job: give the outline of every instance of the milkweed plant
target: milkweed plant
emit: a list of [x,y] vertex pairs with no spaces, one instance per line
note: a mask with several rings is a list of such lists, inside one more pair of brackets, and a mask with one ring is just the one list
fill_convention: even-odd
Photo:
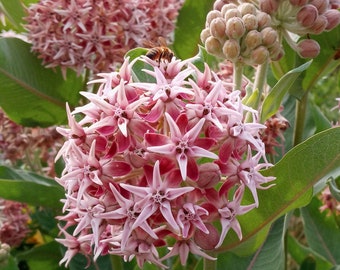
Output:
[[0,265],[4,270],[74,269],[196,269],[335,269],[340,266],[340,131],[339,127],[340,111],[340,0],[203,0],[159,1],[111,0],[19,0],[13,1],[1,0],[0,5],[1,30],[0,45]]

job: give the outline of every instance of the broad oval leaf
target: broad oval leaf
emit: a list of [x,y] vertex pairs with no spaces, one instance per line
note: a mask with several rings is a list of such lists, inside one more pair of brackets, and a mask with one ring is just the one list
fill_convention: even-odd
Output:
[[284,97],[294,82],[302,72],[304,72],[311,65],[311,60],[285,74],[276,84],[271,90],[265,99],[262,106],[261,117],[261,121],[262,123],[276,113],[282,103]]
[[81,77],[77,77],[74,71],[69,71],[66,80],[64,80],[60,71],[55,71],[43,67],[40,60],[35,57],[30,51],[30,45],[18,39],[12,38],[2,38],[0,41],[0,105],[12,120],[24,126],[38,126],[45,127],[66,122],[66,116],[65,103],[68,102],[71,106],[77,104],[80,97],[79,92],[83,86],[83,81]]
[[[311,200],[313,193],[313,185],[325,176],[335,171],[340,165],[340,128],[333,128],[317,134],[290,150],[276,165],[261,172],[267,176],[276,176],[275,185],[267,190],[258,190],[258,195],[260,204],[259,207],[238,218],[243,232],[243,238],[241,242],[232,233],[228,236],[224,244],[218,251],[221,252],[234,248],[238,245],[244,244],[242,252],[244,255],[253,253],[256,248],[250,244],[246,245],[247,241],[281,216],[286,213],[294,209],[307,205]],[[250,203],[251,199],[251,194],[245,194],[246,198]],[[265,237],[261,240],[264,241]]]
[[175,31],[175,37],[173,45],[174,52],[178,58],[185,59],[192,57],[197,54],[198,47],[197,46],[200,42],[200,34],[205,24],[206,18],[206,14],[212,9],[214,1],[212,0],[201,1],[193,0],[186,0],[180,11],[177,21]]
[[11,168],[4,166],[0,166],[0,197],[11,200],[27,203],[31,205],[38,206],[42,206],[60,209],[62,208],[62,203],[59,201],[65,196],[62,187],[57,184],[53,179],[46,178],[37,174],[26,171],[20,170],[15,170]]

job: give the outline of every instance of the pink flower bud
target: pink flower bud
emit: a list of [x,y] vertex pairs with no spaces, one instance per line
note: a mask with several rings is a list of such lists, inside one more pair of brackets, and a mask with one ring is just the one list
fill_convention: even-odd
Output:
[[217,230],[213,225],[209,223],[206,223],[204,224],[210,233],[206,234],[202,231],[200,230],[196,230],[194,236],[194,240],[196,244],[200,247],[205,250],[213,250],[219,241],[220,235],[219,237],[219,233]]
[[224,14],[224,16],[223,16],[226,21],[230,20],[232,18],[236,17],[240,18],[242,17],[240,11],[237,9],[228,9]]
[[277,61],[281,59],[284,55],[284,51],[281,44],[278,42],[276,42],[276,43],[267,50],[269,50],[270,58],[273,61]]
[[229,60],[233,62],[237,61],[238,58],[240,54],[240,47],[239,42],[234,39],[228,39],[230,40],[226,40],[223,46],[223,48],[222,50],[225,57]]
[[252,50],[256,48],[257,47],[262,44],[262,37],[261,33],[256,30],[251,30],[253,31],[249,31],[244,39],[244,43],[246,46],[248,50]]
[[207,38],[205,42],[205,47],[208,53],[209,53],[213,55],[220,56],[222,53],[222,47],[219,41],[219,40],[214,37],[211,36]]
[[274,13],[278,10],[279,4],[277,0],[260,0],[260,9],[264,12],[269,14],[273,14]]
[[329,0],[312,0],[308,3],[316,7],[318,11],[319,14],[321,14],[325,12],[328,8],[329,4]]
[[228,20],[226,26],[226,33],[229,38],[233,39],[237,39],[241,38],[244,34],[246,30],[242,19],[238,17],[233,17]]
[[310,29],[311,30],[313,34],[321,34],[326,28],[328,24],[327,18],[323,15],[319,15]]
[[255,15],[251,14],[247,14],[242,17],[245,27],[247,31],[253,30],[258,28],[258,24],[257,17]]
[[197,183],[198,187],[204,189],[206,189],[211,188],[221,180],[221,174],[220,169],[218,165],[214,163],[204,163],[199,166],[199,177],[196,183]]
[[301,6],[301,7],[307,4],[309,0],[289,0],[292,5],[295,6]]
[[326,25],[326,30],[331,30],[335,28],[335,27],[339,25],[340,21],[340,11],[333,9],[329,9],[331,10],[328,10],[323,14],[326,18],[328,22],[327,27]]
[[258,47],[252,51],[251,56],[251,60],[252,60],[254,64],[260,65],[265,63],[268,60],[269,56],[269,52],[267,48],[263,46],[260,46]]
[[222,16],[224,17],[228,10],[237,10],[237,6],[234,4],[226,4],[222,7],[221,12]]
[[207,38],[211,36],[210,32],[210,28],[206,28],[204,29],[203,29],[200,35],[200,38],[203,44],[204,44],[207,39]]
[[270,15],[266,14],[268,13],[262,12],[258,12],[256,16],[257,17],[258,25],[259,30],[260,30],[267,27],[271,26],[271,19]]
[[261,32],[263,43],[266,47],[270,47],[271,46],[278,40],[278,36],[277,31],[270,27],[266,27],[268,28],[264,28]]
[[318,16],[318,11],[316,7],[312,5],[304,5],[299,11],[297,15],[297,19],[300,24],[305,27],[311,27],[315,21]]
[[303,58],[313,58],[317,57],[320,52],[320,46],[317,41],[316,41],[312,39],[306,39],[301,41],[297,44],[298,50],[298,54]]
[[256,15],[257,11],[256,7],[252,4],[248,3],[243,3],[238,6],[238,10],[241,12],[241,16],[243,16],[247,14],[249,14]]
[[220,12],[216,10],[213,10],[209,12],[206,17],[206,25],[208,28],[210,24],[213,19],[220,17],[222,17],[221,13]]
[[212,20],[210,24],[210,31],[211,35],[219,39],[227,37],[226,36],[225,32],[226,30],[226,24],[224,19],[220,17]]

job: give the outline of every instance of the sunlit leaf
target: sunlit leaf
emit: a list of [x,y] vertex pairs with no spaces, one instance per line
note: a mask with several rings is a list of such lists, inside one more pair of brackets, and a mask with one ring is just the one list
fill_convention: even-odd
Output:
[[310,66],[311,62],[308,62],[290,71],[283,76],[271,90],[265,99],[262,106],[261,117],[261,122],[263,122],[277,112],[282,102],[285,95],[298,77],[298,76]]
[[205,25],[206,15],[212,8],[214,1],[212,0],[199,1],[195,0],[186,0],[183,6],[180,11],[177,21],[175,31],[175,38],[173,46],[173,49],[177,58],[184,59],[190,58],[197,54],[198,50],[197,44],[200,44],[200,34]]
[[0,4],[2,8],[3,13],[5,14],[7,18],[10,22],[16,29],[16,30],[20,32],[24,30],[22,24],[24,23],[23,18],[25,14],[24,8],[22,2],[19,0],[9,0],[11,1],[5,0],[0,0]]
[[[258,195],[260,204],[258,208],[238,218],[241,224],[243,234],[243,238],[241,242],[232,234],[226,240],[220,251],[230,250],[239,244],[244,243],[278,218],[293,209],[307,205],[310,201],[313,193],[313,185],[323,177],[335,171],[340,165],[340,128],[332,128],[315,135],[288,152],[275,166],[263,171],[263,174],[267,176],[276,176],[275,185],[267,190],[258,190]],[[245,254],[254,252],[251,246],[245,246],[242,252]],[[251,202],[251,195],[246,194],[249,202]]]
[[56,124],[65,123],[66,117],[65,103],[67,102],[72,106],[77,104],[80,96],[79,93],[83,86],[82,78],[76,76],[75,72],[69,70],[66,80],[64,80],[60,71],[55,71],[43,67],[40,61],[30,51],[30,45],[18,39],[12,38],[2,38],[0,41],[0,105],[12,120],[24,126],[40,126],[44,127]]

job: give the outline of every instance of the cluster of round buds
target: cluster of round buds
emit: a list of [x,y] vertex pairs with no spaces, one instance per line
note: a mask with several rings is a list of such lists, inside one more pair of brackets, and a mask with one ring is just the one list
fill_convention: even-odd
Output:
[[[231,228],[241,240],[242,232],[237,218],[259,205],[257,190],[262,188],[275,178],[262,176],[258,171],[270,165],[265,161],[265,147],[260,138],[260,132],[265,126],[256,122],[257,112],[241,103],[240,91],[232,91],[232,85],[224,82],[206,65],[202,72],[188,61],[180,61],[174,57],[170,60],[155,61],[146,57],[136,58],[150,67],[140,72],[144,72],[141,77],[147,81],[138,81],[136,76],[132,76],[133,61],[126,59],[119,71],[99,74],[100,78],[90,83],[101,83],[97,93],[82,93],[90,102],[84,106],[78,107],[72,112],[68,109],[69,128],[57,128],[67,138],[56,159],[62,157],[66,164],[61,177],[55,180],[66,189],[64,204],[65,215],[58,217],[63,225],[60,229],[65,238],[56,239],[68,248],[62,261],[68,263],[77,252],[96,257],[109,253],[122,256],[126,261],[135,258],[141,269],[146,261],[166,269],[163,261],[173,256],[179,255],[181,262],[185,266],[189,252],[208,259],[214,259],[203,250],[214,250],[222,245]],[[242,205],[246,189],[250,191],[254,201],[249,205]],[[159,259],[158,246],[172,246],[171,251]],[[246,122],[244,116],[249,113],[253,115],[253,122]],[[73,233],[68,232],[70,227],[74,228]]]
[[219,57],[225,58],[233,62],[239,62],[251,65],[259,65],[264,63],[270,59],[274,61],[279,60],[283,55],[283,50],[279,41],[277,31],[271,27],[271,19],[269,15],[262,11],[258,10],[256,6],[250,3],[243,3],[238,5],[231,3],[227,4],[214,6],[217,8],[209,12],[207,16],[205,29],[201,33],[201,39],[204,44],[207,51],[212,54]]
[[174,29],[174,21],[183,2],[175,0],[167,1],[142,1],[128,0],[124,1],[90,0],[42,0],[31,5],[27,10],[26,24],[25,26],[28,31],[28,37],[32,44],[32,50],[37,53],[48,67],[61,67],[64,73],[67,67],[73,69],[79,73],[83,72],[85,68],[94,72],[107,71],[121,65],[123,57],[128,50],[142,45],[146,41],[156,42],[159,36],[169,39]]
[[340,11],[336,9],[336,5],[329,0],[280,0],[282,1],[274,0],[260,0],[259,3],[260,9],[270,15],[272,19],[272,27],[279,29],[283,32],[284,36],[291,47],[298,52],[301,57],[306,58],[314,58],[319,54],[320,48],[318,43],[312,39],[304,39],[296,44],[287,32],[293,33],[302,36],[309,34],[320,34],[325,31],[329,31],[335,28],[340,22]]

